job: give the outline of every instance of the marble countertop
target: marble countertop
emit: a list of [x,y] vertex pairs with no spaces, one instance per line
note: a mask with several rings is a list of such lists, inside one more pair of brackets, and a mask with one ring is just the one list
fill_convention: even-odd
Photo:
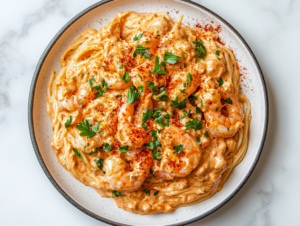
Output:
[[[300,137],[299,103],[300,89],[299,55],[300,47],[300,0],[197,0],[197,2],[217,13],[235,27],[249,44],[261,65],[267,85],[270,105],[270,116],[268,134],[261,158],[251,177],[237,195],[220,209],[204,219],[190,225],[213,226],[218,225],[227,226],[238,225],[253,226],[290,225],[300,225],[300,216],[297,204],[300,199],[299,191],[300,183],[300,149],[296,142]],[[89,217],[71,205],[59,194],[46,177],[39,164],[34,153],[29,136],[27,118],[27,106],[30,83],[38,60],[48,43],[62,26],[79,12],[98,0],[73,1],[69,0],[21,0],[7,1],[1,0],[0,20],[0,132],[1,154],[0,219],[1,225],[106,225]]]

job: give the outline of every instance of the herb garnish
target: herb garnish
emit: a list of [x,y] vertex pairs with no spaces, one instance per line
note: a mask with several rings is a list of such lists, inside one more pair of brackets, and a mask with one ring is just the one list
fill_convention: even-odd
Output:
[[157,195],[159,192],[160,191],[155,191],[154,194],[154,196],[158,196]]
[[215,54],[219,56],[220,55],[220,51],[218,50],[216,50]]
[[[95,98],[97,98],[101,96],[103,96],[103,95],[106,91],[108,86],[104,79],[102,79],[101,84],[101,85],[99,84],[95,86],[92,86],[92,91],[95,90],[98,92],[95,94]],[[101,86],[102,84],[102,88]]]
[[155,96],[158,90],[157,86],[152,82],[151,81],[147,81],[148,84],[149,82],[149,87],[152,91],[153,90],[154,94]]
[[97,148],[93,151],[88,154],[91,155],[92,155],[96,153],[101,149],[99,147]]
[[103,170],[103,166],[104,158],[103,160],[100,156],[100,158],[94,160],[94,161],[99,169],[102,170]]
[[130,90],[128,90],[127,95],[127,101],[129,104],[133,104],[140,96],[140,93],[139,92],[135,90],[133,86],[130,86]]
[[139,35],[134,37],[133,40],[136,41],[140,40],[143,36],[142,32],[140,35],[139,33]]
[[142,93],[143,91],[143,85],[139,85],[141,86],[136,87],[141,90]]
[[182,102],[178,102],[179,100],[179,96],[178,94],[175,100],[171,100],[172,103],[170,105],[171,107],[175,107],[179,109],[180,110],[184,109],[186,106],[187,99],[185,98]]
[[205,59],[206,49],[205,50],[204,44],[202,40],[201,39],[199,43],[198,41],[193,41],[193,42],[197,47],[195,50],[196,54],[200,57],[199,58],[204,60]]
[[206,130],[204,133],[204,137],[208,138],[209,136],[208,132]]
[[113,193],[112,194],[116,197],[122,196],[120,197],[125,196],[120,192],[115,190],[111,192]]
[[143,57],[147,59],[151,59],[152,56],[145,51],[149,49],[148,47],[144,47],[144,46],[138,44],[136,50],[133,55],[133,57],[136,57],[137,54],[142,56]]
[[181,57],[174,55],[170,52],[165,52],[164,57],[164,59],[163,60],[168,63],[171,64],[176,64],[178,59],[181,59]]
[[232,98],[228,98],[225,100],[223,99],[225,102],[232,105],[233,103],[231,99]]
[[119,69],[123,69],[123,64],[121,64],[119,68]]
[[142,127],[143,127],[145,131],[147,131],[147,127],[145,123],[146,122],[151,118],[153,114],[153,110],[151,109],[147,109],[147,111],[142,114]]
[[187,130],[191,128],[195,130],[201,130],[203,125],[203,121],[201,119],[200,121],[194,118],[193,119],[185,123],[186,129]]
[[189,73],[188,71],[187,76],[188,83],[191,83],[192,79],[192,76],[190,72]]
[[100,132],[99,128],[99,124],[102,122],[101,121],[97,122],[92,128],[92,131],[96,132]]
[[220,88],[224,83],[223,79],[221,78],[218,80],[217,81]]
[[181,145],[175,146],[173,147],[174,151],[173,153],[179,154],[182,150],[183,148],[183,144],[179,144]]
[[150,190],[146,189],[144,189],[144,192],[150,196]]
[[128,72],[126,72],[121,78],[121,80],[124,80],[127,84],[130,80],[130,77]]
[[128,147],[129,146],[122,146],[124,147],[120,147],[119,150],[121,153],[127,153]]
[[169,99],[165,90],[167,88],[164,86],[162,87],[160,87],[160,89],[161,93],[154,98],[157,99],[159,98],[161,101],[168,101],[168,99]]
[[82,160],[81,154],[77,149],[73,147],[72,149],[76,156],[81,160]]
[[191,113],[190,109],[188,112],[184,112],[184,116],[183,116],[179,119],[185,119],[183,118],[189,117],[189,116]]
[[90,139],[96,135],[96,132],[92,130],[90,130],[91,122],[87,119],[83,119],[81,123],[80,121],[79,125],[76,125],[76,127],[80,132],[81,130],[80,136],[88,136],[86,137]]
[[69,127],[72,122],[72,117],[70,114],[69,119],[66,120],[65,124],[64,124],[66,129],[68,130]]
[[[158,56],[155,56],[155,66],[153,71],[149,73],[152,74],[161,74],[166,75],[166,65],[164,61],[163,61],[159,63],[159,59]],[[162,70],[161,67],[164,67],[165,70]]]
[[162,159],[158,157],[161,157],[161,155],[156,148],[153,152],[152,157],[154,159],[158,161],[161,161]]
[[191,94],[188,98],[188,99],[190,102],[198,99],[196,95],[195,94]]
[[107,152],[111,150],[112,148],[113,147],[108,144],[110,143],[104,143],[104,151]]

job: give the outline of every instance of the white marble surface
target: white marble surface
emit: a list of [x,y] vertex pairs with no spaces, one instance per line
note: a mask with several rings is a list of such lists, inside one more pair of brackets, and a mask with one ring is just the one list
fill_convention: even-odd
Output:
[[[219,210],[202,220],[190,225],[213,226],[217,225],[228,226],[236,225],[255,226],[286,225],[293,226],[300,225],[300,217],[298,205],[300,198],[299,192],[300,186],[300,149],[297,143],[300,138],[299,102],[300,90],[299,54],[300,48],[300,0],[196,0],[201,4],[214,11],[234,26],[246,40],[254,52],[260,63],[267,83],[270,105],[270,117],[268,135],[262,155],[254,172],[246,184],[236,196]],[[51,39],[64,24],[79,12],[97,1],[93,0],[78,1],[64,0],[20,0],[8,1],[0,0],[0,106],[0,133],[1,155],[0,173],[1,177],[0,196],[0,225],[106,225],[91,218],[78,210],[67,202],[56,190],[45,176],[35,156],[28,133],[27,112],[28,93],[33,73],[40,56]]]

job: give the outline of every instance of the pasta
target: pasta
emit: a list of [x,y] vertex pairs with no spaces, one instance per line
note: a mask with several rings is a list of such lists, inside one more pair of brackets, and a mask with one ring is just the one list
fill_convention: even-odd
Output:
[[47,111],[52,122],[53,134],[51,144],[60,164],[85,185],[94,187],[101,196],[114,198],[118,207],[139,214],[147,214],[161,212],[170,212],[180,207],[194,204],[209,198],[221,189],[233,170],[245,156],[248,146],[251,117],[251,106],[247,98],[239,92],[239,68],[232,52],[219,42],[215,34],[186,26],[182,24],[183,15],[176,23],[165,13],[151,13],[120,12],[104,27],[97,31],[91,28],[84,30],[71,42],[61,57],[61,68],[59,72],[52,71],[47,88]]

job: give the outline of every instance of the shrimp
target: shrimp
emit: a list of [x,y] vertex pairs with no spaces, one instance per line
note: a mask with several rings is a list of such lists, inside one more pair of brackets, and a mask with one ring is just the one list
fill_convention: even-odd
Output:
[[[106,181],[116,189],[120,191],[134,191],[140,188],[147,176],[149,175],[152,162],[152,152],[141,149],[137,150],[128,150],[126,154],[119,154],[111,155],[105,159],[103,167],[105,174]],[[121,158],[121,155],[123,155],[124,159]],[[123,160],[126,159],[126,161]]]
[[242,107],[237,98],[236,95],[231,94],[229,95],[225,95],[221,97],[225,100],[231,100],[232,103],[226,103],[225,107],[228,116],[223,115],[221,110],[223,109],[219,108],[218,108],[214,110],[210,110],[204,113],[204,116],[208,125],[208,128],[210,132],[216,136],[226,138],[234,136],[237,131],[244,125],[242,121],[244,116]]
[[[154,175],[163,179],[171,180],[175,177],[184,177],[188,175],[192,170],[196,168],[200,161],[201,155],[201,150],[199,144],[188,134],[184,132],[180,129],[173,126],[167,127],[158,135],[161,139],[161,143],[163,148],[163,152],[162,156],[161,161],[154,161]],[[182,147],[182,150],[178,153],[173,149],[176,147]]]
[[125,146],[126,145],[130,146],[132,148],[140,148],[144,143],[148,142],[151,137],[148,132],[145,131],[144,128],[140,127],[136,127],[133,123],[134,113],[134,104],[129,104],[127,101],[127,97],[126,95],[128,91],[125,91],[122,98],[123,102],[118,112],[118,123],[117,138],[121,143],[121,144]]

